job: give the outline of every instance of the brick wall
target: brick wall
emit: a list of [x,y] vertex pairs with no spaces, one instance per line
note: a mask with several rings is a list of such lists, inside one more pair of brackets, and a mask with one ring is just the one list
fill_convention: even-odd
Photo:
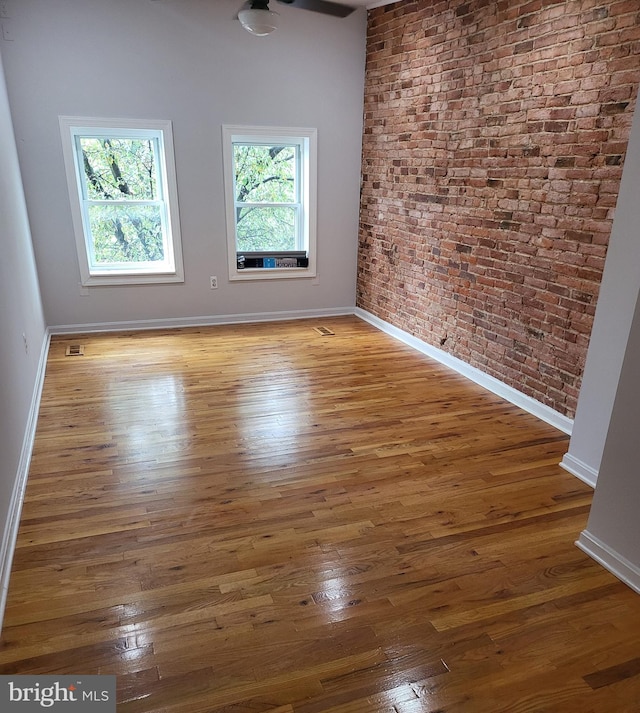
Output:
[[593,318],[640,75],[640,4],[639,0],[415,1],[380,7],[369,12],[358,280],[358,306],[455,356],[565,414],[573,417]]

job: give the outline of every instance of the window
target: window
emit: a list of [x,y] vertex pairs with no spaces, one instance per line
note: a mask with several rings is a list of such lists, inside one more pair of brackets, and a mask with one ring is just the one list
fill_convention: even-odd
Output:
[[118,120],[60,117],[63,149],[82,284],[133,284],[184,281],[183,276],[171,123],[167,121]]
[[264,279],[316,276],[315,208],[316,204],[316,129],[230,126],[223,126],[223,142],[229,264],[229,275],[231,280]]

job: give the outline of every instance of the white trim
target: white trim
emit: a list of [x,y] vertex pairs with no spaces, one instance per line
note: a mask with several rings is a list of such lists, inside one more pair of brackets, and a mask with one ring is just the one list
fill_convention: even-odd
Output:
[[560,466],[564,469],[584,482],[593,488],[596,487],[598,476],[598,471],[582,461],[576,458],[568,452],[564,456]]
[[221,315],[128,321],[66,325],[56,325],[49,328],[51,335],[138,330],[166,329],[188,327],[196,327],[259,322],[296,320],[337,316],[354,315],[354,307],[335,308],[259,313]]
[[42,345],[31,402],[27,419],[21,453],[2,539],[0,543],[0,632],[2,627],[7,598],[10,576],[20,521],[21,514],[35,437],[39,410],[44,381],[50,338],[50,333],[47,329]]
[[[184,283],[184,276],[172,123],[170,120],[146,120],[136,119],[59,116],[62,150],[70,202],[70,207],[82,285],[124,285],[139,284]],[[162,195],[161,203],[166,214],[163,232],[168,238],[165,248],[166,258],[162,265],[155,266],[149,263],[130,264],[128,268],[107,267],[100,269],[91,266],[88,219],[83,206],[84,202],[82,189],[84,170],[80,165],[75,142],[77,136],[94,135],[154,138],[157,142],[158,156],[158,182]]]
[[595,536],[585,529],[580,535],[578,540],[575,542],[576,546],[600,564],[606,569],[636,592],[640,594],[640,568],[615,551]]
[[[315,128],[253,126],[241,125],[222,125],[222,136],[223,169],[229,281],[313,278],[317,276],[317,200],[318,132]],[[302,166],[300,166],[301,175],[302,205],[301,230],[309,260],[308,267],[297,269],[281,269],[237,270],[237,253],[233,145],[234,141],[239,141],[260,143],[268,140],[275,140],[294,143],[300,146]]]
[[573,421],[567,417],[534,399],[522,393],[461,360],[445,352],[390,324],[370,313],[360,308],[355,308],[356,315],[390,335],[450,368],[491,392],[501,397],[567,434],[571,434]]

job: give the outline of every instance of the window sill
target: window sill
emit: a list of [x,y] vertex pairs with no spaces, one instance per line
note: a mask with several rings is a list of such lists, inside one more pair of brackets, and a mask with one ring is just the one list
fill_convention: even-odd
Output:
[[81,284],[88,287],[93,286],[120,286],[133,285],[156,284],[179,283],[184,283],[184,276],[179,274],[105,274],[103,275],[92,275],[81,280]]
[[258,281],[263,280],[312,278],[316,278],[316,272],[310,268],[296,268],[291,267],[287,268],[245,268],[241,270],[232,271],[229,277],[230,281]]

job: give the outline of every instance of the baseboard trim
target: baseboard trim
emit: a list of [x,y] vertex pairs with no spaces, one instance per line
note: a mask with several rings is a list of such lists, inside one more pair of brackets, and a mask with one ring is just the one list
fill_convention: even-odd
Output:
[[292,310],[276,312],[202,316],[128,321],[63,325],[50,326],[49,331],[51,335],[78,334],[101,332],[128,331],[210,326],[275,321],[282,321],[350,315],[354,315],[354,307],[349,307],[303,310]]
[[593,488],[596,487],[598,476],[598,471],[570,454],[571,453],[566,453],[561,461],[560,466],[567,471],[581,480],[585,483]]
[[579,548],[606,569],[640,595],[640,568],[615,551],[587,530],[583,530],[575,544]]
[[2,629],[12,565],[19,527],[22,508],[36,432],[38,416],[43,386],[50,341],[50,334],[47,329],[42,345],[31,402],[27,419],[19,463],[2,540],[0,544],[0,632]]
[[538,401],[522,393],[461,360],[443,351],[392,325],[370,313],[360,308],[355,308],[355,314],[360,318],[419,351],[445,365],[479,385],[569,435],[571,434],[573,424],[572,420]]

